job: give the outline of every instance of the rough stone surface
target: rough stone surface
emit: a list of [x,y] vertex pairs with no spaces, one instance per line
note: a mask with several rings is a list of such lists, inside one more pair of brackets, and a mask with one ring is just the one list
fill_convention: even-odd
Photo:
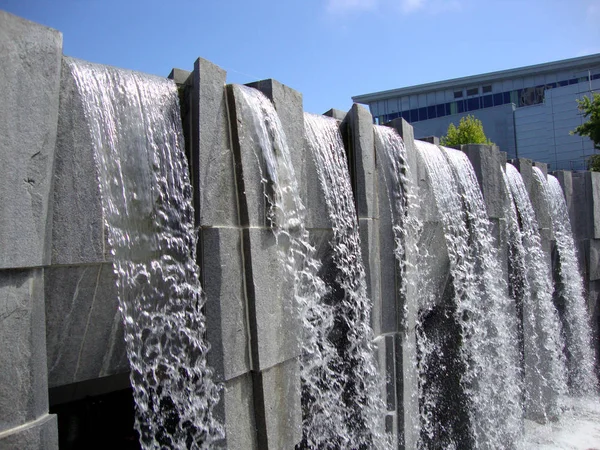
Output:
[[490,218],[501,218],[505,217],[507,201],[507,195],[502,177],[501,166],[502,162],[500,153],[497,147],[489,145],[478,145],[473,144],[461,146],[461,150],[466,153],[473,167],[486,204],[487,213]]
[[244,272],[242,257],[241,230],[234,228],[203,228],[200,233],[201,249],[202,284],[206,297],[205,311],[207,323],[207,337],[212,349],[208,353],[208,363],[215,371],[215,378],[219,381],[235,378],[250,371],[248,313],[245,301],[243,280]]
[[[379,225],[377,220],[366,218],[360,218],[358,222],[359,228],[359,234],[361,242],[361,250],[362,258],[365,269],[367,289],[367,295],[372,303],[371,323],[374,331],[375,336],[382,334],[382,317],[384,313],[384,308],[381,302],[381,278],[379,236]],[[395,316],[395,305],[393,309],[394,312],[391,320],[395,326],[396,314]]]
[[584,245],[587,247],[586,252],[586,259],[589,263],[588,276],[589,281],[593,281],[600,280],[600,240],[594,239],[589,239],[591,240],[586,240]]
[[250,324],[251,330],[254,325],[258,355],[254,359],[255,369],[263,370],[298,356],[300,352],[298,337],[300,336],[300,325],[295,318],[293,292],[291,284],[294,280],[289,280],[285,275],[284,270],[278,258],[274,235],[270,229],[245,229],[244,234],[244,249],[245,255],[247,288],[249,307],[250,321],[255,320],[255,324]]
[[593,228],[592,215],[590,210],[593,206],[593,198],[591,194],[591,176],[586,172],[578,173],[576,172],[572,174],[572,183],[573,193],[572,202],[573,208],[570,210],[573,233],[576,240],[588,239],[593,236]]
[[59,32],[0,11],[0,92],[0,154],[2,158],[0,169],[0,224],[0,268],[23,267],[33,267],[48,264],[50,259],[49,245],[52,225],[48,218],[52,212],[51,187],[57,127],[62,48],[62,36]]
[[[323,203],[322,197],[318,197],[313,190],[307,197],[308,179],[316,181],[316,178],[307,178],[307,160],[312,160],[305,141],[302,94],[295,90],[272,79],[268,79],[248,84],[248,86],[258,89],[271,100],[280,119],[290,152],[293,167],[298,185],[298,193],[307,211],[311,211],[314,206],[311,202]],[[306,228],[317,228],[311,221],[312,215],[307,217]],[[311,183],[315,185],[319,183]]]
[[256,423],[254,417],[254,407],[252,383],[252,378],[250,374],[245,374],[237,378],[229,380],[225,383],[224,390],[221,395],[224,406],[224,423],[226,430],[226,445],[228,450],[253,450],[257,449]]
[[243,226],[260,227],[267,227],[267,219],[268,203],[261,180],[262,173],[266,173],[265,163],[262,156],[262,151],[258,143],[253,124],[249,115],[249,110],[241,96],[236,94],[236,87],[232,85],[227,85],[227,97],[231,119],[232,147],[234,153],[236,186],[238,194],[237,200],[239,204],[239,224]]
[[122,318],[118,308],[118,299],[116,285],[116,277],[110,263],[78,266],[56,266],[45,269],[45,284],[48,366],[48,379],[50,388],[96,378],[128,372],[130,367],[126,356]]
[[266,426],[266,437],[269,449],[292,449],[301,439],[301,431],[302,417],[300,395],[300,387],[299,364],[297,359],[291,359],[269,369],[262,373],[262,378],[264,397],[264,411]]
[[347,113],[344,111],[333,108],[323,113],[323,115],[342,121],[345,119]]
[[52,264],[70,264],[103,262],[110,258],[109,247],[107,241],[100,190],[98,182],[98,168],[95,161],[93,144],[88,124],[85,118],[82,100],[68,65],[63,60],[63,67],[60,94],[60,112],[59,116],[54,177],[54,203],[52,237]]
[[226,71],[208,61],[199,57],[194,66],[192,91],[191,128],[192,136],[189,140],[191,159],[190,164],[195,191],[197,224],[201,226],[235,226],[239,224],[235,186],[234,160],[229,137],[225,91]]
[[346,149],[349,155],[350,174],[359,218],[378,218],[377,189],[376,165],[374,147],[374,137],[372,115],[362,106],[354,103],[343,122],[345,133]]
[[173,68],[168,76],[168,78],[172,80],[178,85],[182,85],[186,84],[188,80],[191,73],[191,72],[184,70],[176,68]]
[[35,421],[31,422],[16,430],[9,430],[5,432],[0,432],[0,450],[53,450],[58,449],[58,438],[57,419],[56,415],[45,414]]
[[0,270],[0,432],[34,421],[48,412],[48,406],[44,301],[44,286],[43,269]]
[[306,142],[305,172],[307,179],[312,181],[306,184],[306,199],[305,204],[308,205],[306,212],[306,220],[305,225],[309,230],[320,229],[332,229],[332,223],[329,216],[329,212],[325,200],[324,192],[318,177],[318,173],[314,157],[311,153],[308,142]]

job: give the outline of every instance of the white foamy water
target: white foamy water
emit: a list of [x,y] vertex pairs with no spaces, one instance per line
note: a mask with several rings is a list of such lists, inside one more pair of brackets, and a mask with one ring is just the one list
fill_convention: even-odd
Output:
[[104,213],[124,324],[126,347],[131,370],[130,378],[136,405],[135,429],[140,433],[140,444],[144,449],[165,448],[210,448],[223,437],[224,431],[213,415],[213,409],[220,397],[206,361],[208,344],[205,340],[204,298],[198,277],[198,268],[195,262],[197,238],[194,228],[192,194],[185,154],[177,90],[174,83],[168,80],[124,70],[67,59],[68,68],[76,82],[92,137],[98,168]]

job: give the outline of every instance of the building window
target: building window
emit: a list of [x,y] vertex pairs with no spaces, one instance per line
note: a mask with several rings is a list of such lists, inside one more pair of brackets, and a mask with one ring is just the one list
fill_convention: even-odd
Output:
[[442,117],[446,115],[446,107],[445,109],[446,104],[441,104],[436,106],[436,116],[438,117]]
[[461,90],[459,91],[455,91],[454,93],[454,97],[455,99],[462,98],[463,96],[463,91]]
[[419,119],[418,115],[418,111],[417,109],[413,109],[411,110],[410,111],[410,118],[409,122],[417,122]]
[[476,88],[471,88],[467,90],[466,95],[469,96],[477,95],[479,94],[479,90],[476,86]]
[[479,97],[474,97],[476,98],[471,98],[465,101],[466,105],[467,111],[474,111],[480,109]]
[[423,120],[427,120],[427,108],[425,107],[418,109],[418,113],[419,121]]
[[493,95],[493,102],[494,106],[499,106],[503,104],[504,104],[503,99],[503,93],[498,93]]
[[452,102],[448,105],[450,105],[450,114],[452,115],[457,114],[457,104],[456,102]]
[[428,119],[433,119],[437,117],[436,112],[436,106],[429,106],[427,109],[427,113]]
[[456,102],[457,106],[457,111],[458,113],[462,113],[465,112],[465,102],[462,100]]
[[488,108],[493,106],[493,96],[491,95],[487,95],[482,97],[483,108]]
[[492,91],[492,87],[491,85],[487,85],[482,87],[482,93],[484,94],[493,92]]
[[410,121],[410,111],[403,111],[402,114],[402,118],[408,122]]

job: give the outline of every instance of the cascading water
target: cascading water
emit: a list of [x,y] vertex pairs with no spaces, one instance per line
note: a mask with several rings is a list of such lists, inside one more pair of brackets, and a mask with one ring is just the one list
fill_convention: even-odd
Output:
[[198,277],[198,268],[195,262],[196,236],[193,219],[192,192],[185,158],[177,91],[175,85],[168,80],[103,66],[67,59],[67,65],[76,82],[90,129],[97,162],[105,218],[117,281],[121,313],[124,321],[126,346],[131,368],[131,379],[136,405],[136,428],[143,448],[208,448],[223,437],[223,429],[213,416],[212,409],[219,399],[218,389],[211,379],[211,371],[206,364],[205,320],[202,310],[204,300]]
[[[381,396],[383,380],[380,380],[374,359],[373,332],[370,324],[371,300],[367,297],[365,271],[362,260],[357,217],[345,153],[337,121],[327,117],[305,114],[305,132],[317,170],[333,230],[333,236],[330,244],[336,269],[336,276],[332,303],[335,320],[331,335],[339,354],[330,361],[319,362],[328,364],[342,383],[342,411],[335,402],[333,410],[336,414],[341,413],[345,424],[345,432],[343,445],[321,441],[317,448],[350,448],[354,449],[387,448],[391,445],[383,429],[384,405]],[[319,407],[329,412],[329,405],[324,404]],[[324,388],[329,389],[326,383]]]
[[[518,375],[515,317],[499,263],[491,227],[473,169],[466,156],[461,152],[449,149],[441,150],[433,145],[416,140],[416,145],[426,166],[443,226],[450,264],[450,280],[445,295],[447,304],[439,306],[445,310],[441,315],[448,330],[442,339],[436,334],[430,337],[423,331],[427,326],[423,322],[419,336],[421,387],[423,424],[422,445],[426,447],[465,448],[509,448],[515,446],[521,434],[521,393]],[[423,311],[421,321],[427,321],[428,311]],[[449,337],[452,333],[459,333],[453,340]]]
[[591,331],[585,298],[582,279],[578,269],[578,265],[570,222],[566,204],[562,189],[557,178],[549,174],[547,181],[548,185],[549,202],[552,208],[551,215],[554,227],[558,265],[555,289],[556,303],[560,303],[559,310],[564,331],[570,394],[583,395],[596,393],[597,388],[594,370],[594,358],[591,341]]
[[514,166],[507,164],[506,169],[507,180],[517,211],[524,256],[524,273],[522,277],[526,281],[523,285],[522,299],[525,405],[525,417],[544,422],[558,417],[562,411],[560,396],[567,392],[565,364],[561,350],[563,346],[560,334],[560,322],[552,301],[552,284],[549,264],[543,253],[540,234],[532,205],[521,176]]
[[[376,155],[383,170],[383,181],[387,189],[388,205],[394,241],[394,255],[397,265],[398,300],[402,305],[401,329],[403,342],[403,364],[407,366],[403,371],[402,388],[404,395],[404,429],[400,440],[406,448],[414,448],[417,444],[420,428],[419,419],[414,413],[418,404],[417,351],[414,333],[417,319],[414,307],[408,305],[415,300],[415,294],[423,291],[424,282],[420,272],[420,267],[424,261],[420,259],[418,243],[422,228],[418,213],[420,205],[415,191],[418,186],[413,186],[411,171],[405,146],[402,139],[394,129],[384,126],[374,126]],[[380,204],[380,222],[383,222],[383,208]]]

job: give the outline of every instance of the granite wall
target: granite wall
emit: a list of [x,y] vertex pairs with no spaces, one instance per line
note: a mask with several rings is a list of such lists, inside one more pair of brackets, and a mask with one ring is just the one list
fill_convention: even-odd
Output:
[[[57,449],[56,417],[48,413],[50,403],[57,404],[128,387],[128,368],[110,251],[108,247],[91,140],[77,89],[67,70],[63,70],[62,39],[60,33],[0,11],[0,59],[0,228],[0,448]],[[191,71],[173,69],[170,76],[179,87],[186,148],[194,190],[194,204],[199,237],[197,256],[206,297],[207,339],[212,347],[208,357],[217,381],[225,386],[217,412],[227,429],[225,446],[230,449],[293,448],[301,439],[302,410],[300,396],[298,325],[288,312],[291,299],[277,260],[277,247],[267,220],[260,166],[235,87],[226,84],[226,71],[199,57]],[[372,319],[379,369],[386,381],[382,394],[388,411],[382,419],[397,448],[414,448],[418,437],[417,379],[412,362],[416,359],[415,331],[420,305],[414,300],[423,286],[408,285],[401,296],[401,280],[395,259],[389,194],[375,142],[372,118],[364,107],[355,104],[347,113],[331,109],[327,114],[338,120],[346,148],[357,210],[369,295],[373,303]],[[302,94],[274,80],[251,83],[273,102],[292,150],[294,169],[299,181],[299,194],[307,210],[307,228],[325,269],[332,230],[313,161],[304,138]],[[587,172],[557,172],[567,199],[594,322],[594,334],[598,340],[600,281],[600,174]],[[404,139],[412,184],[423,206],[419,212],[422,227],[417,246],[430,268],[424,288],[434,297],[443,297],[448,285],[448,253],[428,174],[415,147],[412,127],[400,118],[388,124]],[[506,157],[498,148],[480,145],[463,147],[474,167],[494,230],[505,276],[509,273],[506,238],[506,192],[501,176]],[[522,158],[516,162],[532,199],[549,261],[553,242],[552,225],[543,196],[532,179],[533,164],[546,171],[545,166]]]

